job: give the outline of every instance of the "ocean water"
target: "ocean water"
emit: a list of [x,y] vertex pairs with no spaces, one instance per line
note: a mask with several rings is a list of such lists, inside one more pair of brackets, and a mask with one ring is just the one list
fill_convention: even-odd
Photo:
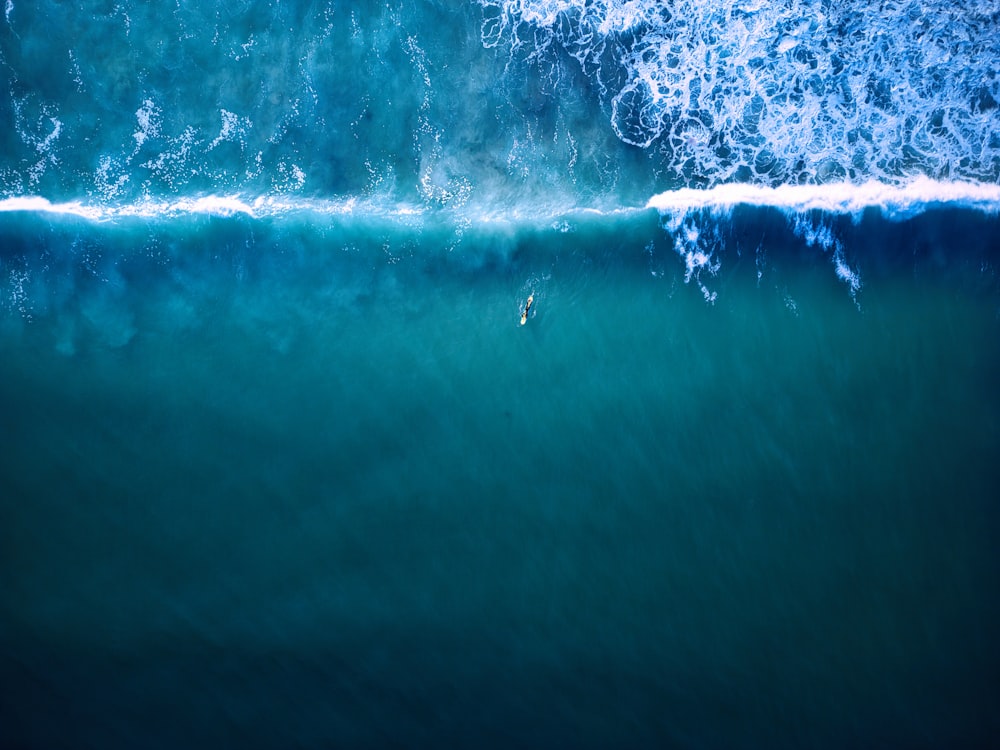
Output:
[[0,38],[0,746],[21,748],[332,747],[996,747],[1000,721],[1000,14],[991,2],[756,3],[626,0],[432,2],[6,0]]

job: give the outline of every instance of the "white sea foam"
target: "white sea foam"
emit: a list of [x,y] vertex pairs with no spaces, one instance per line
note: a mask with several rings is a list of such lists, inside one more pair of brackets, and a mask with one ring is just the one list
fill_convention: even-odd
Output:
[[222,196],[208,195],[165,200],[147,199],[132,203],[114,204],[86,203],[80,201],[54,202],[40,196],[22,196],[0,199],[0,213],[24,212],[72,216],[98,222],[113,221],[117,219],[140,218],[148,219],[180,217],[185,215],[244,216],[255,218],[271,218],[293,214],[306,214],[352,216],[376,218],[396,217],[402,220],[425,215],[423,209],[405,204],[381,206],[353,199],[339,200],[318,200],[285,198],[278,196],[262,196],[250,199],[237,195]]
[[[58,117],[50,115],[46,118],[51,126],[49,132],[42,137],[34,133],[30,133],[24,128],[19,128],[23,139],[33,144],[37,153],[43,155],[47,155],[46,160],[54,162],[55,158],[52,154],[52,147],[59,139],[62,133],[63,123]],[[36,130],[40,132],[46,127],[40,118]],[[49,107],[44,109],[49,112]]]
[[160,132],[161,111],[151,99],[145,99],[141,107],[135,113],[137,127],[132,136],[136,144],[133,155],[139,151],[149,139],[157,137]]
[[240,116],[223,108],[220,112],[222,124],[219,134],[209,145],[207,150],[211,151],[224,142],[232,141],[240,144],[241,148],[246,149],[246,133],[254,126],[249,118]]
[[156,178],[173,189],[181,187],[193,176],[201,173],[204,168],[204,164],[192,165],[192,159],[197,153],[196,147],[200,145],[201,141],[198,136],[198,132],[193,126],[188,126],[179,136],[169,139],[170,148],[161,152],[155,159],[151,159],[143,163],[143,167],[150,170]]
[[847,260],[844,245],[837,236],[832,225],[822,217],[816,217],[810,213],[800,212],[790,214],[790,222],[793,232],[804,240],[809,247],[818,247],[824,251],[830,253],[837,278],[847,285],[851,297],[857,301],[857,295],[862,286],[862,282],[860,272],[850,266]]
[[239,198],[234,196],[207,196],[191,199],[182,199],[167,206],[166,213],[197,213],[225,216],[240,214],[254,216],[254,209]]
[[[902,219],[935,207],[959,208],[990,213],[1000,213],[1000,185],[964,182],[942,182],[920,177],[902,186],[870,182],[858,185],[843,183],[819,185],[767,187],[732,183],[702,190],[685,188],[662,193],[651,197],[645,207],[603,207],[541,204],[497,206],[468,204],[455,208],[434,208],[406,203],[385,203],[376,196],[361,198],[313,199],[281,194],[259,196],[231,195],[203,195],[165,199],[145,199],[132,203],[67,201],[55,204],[43,196],[15,196],[0,200],[0,212],[61,213],[98,221],[133,216],[152,217],[188,214],[243,215],[261,218],[297,213],[383,217],[437,217],[445,221],[460,214],[463,221],[487,224],[537,223],[543,226],[562,226],[567,217],[591,220],[655,210],[662,214],[665,226],[673,232],[683,231],[688,244],[698,243],[700,228],[685,222],[685,218],[705,209],[717,217],[728,213],[737,205],[772,207],[792,215],[816,211],[833,214],[858,214],[867,208],[879,209],[887,218]],[[294,164],[288,169],[304,180]],[[820,238],[803,236],[816,243]],[[118,182],[111,186],[121,191]],[[112,165],[106,165],[110,176]]]
[[91,220],[97,221],[107,217],[107,209],[97,205],[87,205],[78,201],[59,203],[54,204],[44,197],[34,196],[23,196],[0,200],[0,213],[13,212],[47,213],[71,215]]
[[79,63],[73,50],[71,48],[68,52],[68,56],[70,61],[70,72],[72,76],[78,92],[82,92],[84,89],[84,84],[82,72]]
[[705,189],[684,188],[661,193],[650,198],[646,206],[661,213],[664,228],[672,237],[675,250],[685,264],[685,283],[695,281],[708,302],[714,302],[715,298],[702,275],[713,276],[722,268],[716,254],[723,242],[717,237],[702,237],[700,218],[705,212],[714,219],[730,214],[733,208],[740,205],[774,208],[787,215],[791,230],[810,247],[816,247],[829,254],[837,277],[846,284],[851,297],[856,301],[863,284],[859,270],[851,267],[843,244],[836,234],[833,226],[821,217],[832,215],[848,215],[858,218],[866,209],[875,209],[888,219],[902,220],[936,207],[956,208],[991,213],[1000,213],[1000,185],[957,181],[937,181],[922,176],[901,184],[888,184],[872,181],[858,185],[846,182],[815,185],[783,185],[775,187],[738,183],[725,184]]
[[509,48],[512,58],[558,66],[567,57],[587,75],[600,93],[616,135],[626,143],[660,151],[670,177],[680,184],[720,184],[735,181],[770,185],[871,180],[899,184],[915,173],[942,179],[1000,181],[1000,82],[996,62],[1000,57],[1000,21],[995,0],[884,0],[875,13],[865,2],[816,3],[811,0],[747,3],[742,0],[479,0],[483,10],[482,43],[489,48]]
[[794,212],[817,210],[840,214],[855,214],[868,208],[878,208],[891,218],[902,218],[935,206],[947,206],[991,212],[1000,212],[1000,185],[957,181],[939,181],[920,177],[903,184],[894,185],[871,181],[858,185],[844,182],[815,185],[784,185],[775,187],[738,183],[726,184],[703,190],[686,188],[665,192],[652,197],[646,205],[666,214],[682,213],[699,209],[727,210],[737,205],[767,206]]
[[304,185],[306,181],[306,174],[298,165],[283,161],[278,163],[277,174],[272,181],[275,189],[280,192],[287,193],[293,192],[301,189]]
[[104,155],[100,159],[98,168],[95,173],[94,185],[96,190],[107,203],[120,197],[123,193],[130,180],[130,176],[125,167],[119,160],[112,159],[110,156]]

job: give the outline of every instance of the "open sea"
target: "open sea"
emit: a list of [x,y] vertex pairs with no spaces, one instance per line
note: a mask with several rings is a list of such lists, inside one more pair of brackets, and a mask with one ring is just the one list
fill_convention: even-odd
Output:
[[994,0],[780,0],[425,0],[341,3],[337,0],[5,0],[0,26],[0,748],[1000,748],[1000,11]]

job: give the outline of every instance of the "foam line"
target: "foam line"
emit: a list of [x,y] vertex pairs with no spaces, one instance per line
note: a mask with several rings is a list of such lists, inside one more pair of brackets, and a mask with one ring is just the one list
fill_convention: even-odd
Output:
[[1000,185],[983,183],[938,181],[922,177],[900,186],[871,181],[856,185],[846,182],[815,185],[785,185],[770,187],[748,184],[726,184],[707,189],[684,188],[657,194],[646,205],[663,213],[681,213],[701,209],[727,210],[737,205],[770,207],[797,212],[816,210],[839,214],[856,214],[868,208],[878,208],[891,217],[905,217],[935,206],[950,206],[990,212],[1000,212]]
[[877,208],[891,218],[905,218],[937,205],[1000,213],[1000,185],[918,178],[902,186],[871,181],[861,184],[784,185],[775,187],[738,183],[725,184],[705,189],[679,188],[650,197],[645,207],[598,208],[575,206],[517,206],[434,210],[412,204],[386,204],[363,199],[299,199],[266,195],[251,199],[239,195],[184,197],[168,201],[147,200],[135,203],[108,205],[75,201],[54,203],[41,196],[22,196],[0,199],[0,213],[17,212],[60,214],[98,222],[132,218],[153,219],[190,215],[243,216],[258,219],[297,214],[346,217],[362,222],[413,223],[461,221],[487,225],[544,223],[558,218],[596,219],[626,216],[653,209],[663,214],[681,214],[703,209],[726,211],[737,205],[771,207],[794,212],[818,210],[836,214],[856,214],[868,208]]
[[55,203],[41,196],[23,196],[0,199],[0,213],[19,212],[65,215],[100,222],[137,218],[144,219],[166,219],[191,215],[205,215],[227,217],[240,215],[255,219],[263,219],[297,215],[340,217],[362,223],[381,223],[414,225],[471,223],[490,226],[545,224],[556,219],[575,219],[582,220],[624,216],[647,211],[642,207],[621,207],[605,209],[567,205],[467,206],[458,209],[444,208],[430,209],[426,206],[403,203],[388,203],[362,198],[326,199],[312,199],[272,196],[249,198],[237,195],[182,197],[168,201],[147,200],[134,203],[115,204],[85,203],[78,201]]
[[56,214],[79,217],[93,221],[105,221],[127,218],[159,218],[198,214],[218,216],[244,215],[253,218],[264,218],[295,212],[310,212],[329,215],[345,215],[356,214],[411,216],[420,213],[419,209],[402,205],[379,209],[369,206],[360,206],[356,200],[289,200],[272,197],[259,197],[249,201],[238,195],[224,196],[183,197],[170,201],[147,200],[135,203],[114,205],[88,204],[77,201],[54,203],[41,196],[19,196],[0,200],[0,212],[23,212]]

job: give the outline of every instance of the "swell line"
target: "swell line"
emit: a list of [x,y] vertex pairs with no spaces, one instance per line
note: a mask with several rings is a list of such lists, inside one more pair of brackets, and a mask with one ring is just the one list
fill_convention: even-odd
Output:
[[561,218],[623,216],[655,210],[662,214],[682,214],[702,209],[725,211],[739,205],[774,208],[798,214],[815,210],[835,214],[856,214],[874,208],[890,219],[902,219],[935,207],[961,208],[989,213],[1000,213],[1000,184],[936,180],[920,177],[900,186],[873,181],[857,184],[845,182],[810,185],[784,185],[772,187],[734,182],[704,189],[680,188],[653,195],[644,206],[621,206],[610,208],[564,205],[432,207],[418,204],[387,203],[368,198],[314,199],[267,196],[211,195],[121,204],[88,203],[81,201],[53,202],[42,196],[22,196],[0,199],[0,213],[21,212],[64,215],[99,222],[130,218],[167,219],[196,215],[228,217],[241,216],[257,219],[299,214],[351,218],[361,221],[399,223],[433,221],[485,224],[542,222]]

